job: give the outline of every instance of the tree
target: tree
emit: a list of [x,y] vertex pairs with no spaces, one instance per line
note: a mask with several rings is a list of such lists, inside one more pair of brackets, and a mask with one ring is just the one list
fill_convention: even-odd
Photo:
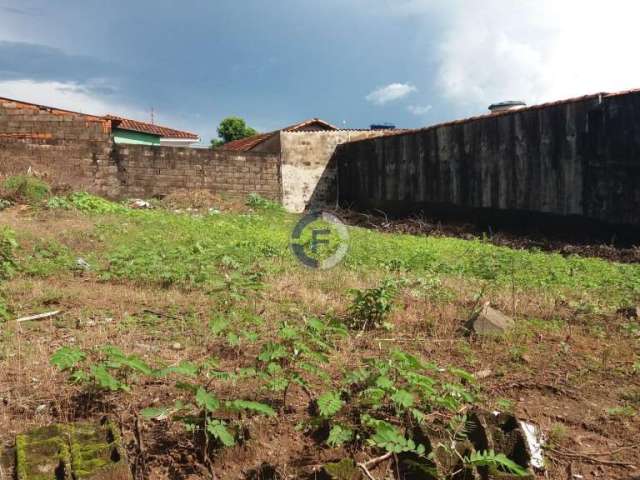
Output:
[[216,147],[232,141],[248,137],[257,134],[256,130],[248,126],[242,117],[227,117],[221,121],[217,131],[219,138],[211,140],[212,147]]

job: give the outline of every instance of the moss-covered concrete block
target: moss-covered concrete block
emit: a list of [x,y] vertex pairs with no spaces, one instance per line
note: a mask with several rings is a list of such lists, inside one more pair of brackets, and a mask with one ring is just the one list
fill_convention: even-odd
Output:
[[17,480],[130,480],[131,476],[118,431],[110,421],[104,420],[99,425],[84,423],[53,425],[16,436],[15,463],[15,470]]
[[15,466],[15,448],[5,448],[0,451],[0,480],[14,480],[15,478],[14,472]]

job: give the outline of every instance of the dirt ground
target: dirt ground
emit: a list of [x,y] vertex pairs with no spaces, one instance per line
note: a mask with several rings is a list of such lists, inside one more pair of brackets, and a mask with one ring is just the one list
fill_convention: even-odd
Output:
[[[452,365],[475,373],[483,393],[483,407],[511,412],[539,426],[547,434],[546,469],[537,476],[550,479],[640,479],[640,373],[638,369],[640,321],[625,314],[584,313],[563,304],[530,294],[519,294],[515,300],[508,292],[495,292],[490,301],[495,308],[516,316],[517,329],[504,338],[473,339],[459,333],[476,300],[466,284],[452,282],[446,286],[454,293],[452,300],[437,302],[403,292],[389,322],[395,326],[393,332],[373,331],[359,337],[350,337],[340,346],[330,365],[345,367],[357,364],[357,358],[382,355],[393,344],[441,364]],[[253,349],[235,349],[208,333],[207,320],[217,300],[196,290],[147,286],[123,281],[104,281],[91,272],[63,274],[47,279],[17,276],[2,287],[17,317],[44,310],[61,310],[60,315],[41,321],[18,323],[10,321],[0,325],[0,441],[7,446],[21,430],[50,423],[113,417],[121,427],[135,478],[172,479],[211,478],[196,439],[175,424],[164,421],[144,421],[136,415],[141,408],[163,404],[171,397],[170,386],[160,381],[144,381],[134,386],[131,394],[103,394],[88,403],[78,387],[66,383],[63,375],[50,366],[49,357],[60,346],[75,345],[87,348],[111,343],[146,359],[159,359],[171,365],[182,360],[200,361],[215,356],[223,369],[231,369],[257,354]],[[237,446],[214,452],[213,469],[218,479],[320,478],[321,465],[350,455],[365,461],[365,452],[326,447],[299,428],[309,409],[309,396],[298,387],[290,391],[288,405],[274,418],[256,417],[246,420],[247,438]],[[344,314],[346,290],[373,282],[353,274],[304,272],[275,278],[245,306],[265,319],[260,338],[274,337],[273,323],[306,312],[321,316],[328,310]],[[53,236],[80,248],[93,248],[92,219],[74,216],[47,219],[26,217],[16,211],[1,214],[3,223],[32,232],[34,236]],[[392,477],[391,462],[383,462],[371,472],[379,479]],[[250,382],[234,385],[234,394],[261,395]],[[222,396],[230,384],[214,381],[209,386]],[[338,367],[328,373],[338,375]]]

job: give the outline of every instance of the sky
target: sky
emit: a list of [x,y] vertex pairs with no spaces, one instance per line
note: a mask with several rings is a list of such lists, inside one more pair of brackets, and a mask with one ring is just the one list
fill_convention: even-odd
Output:
[[258,131],[268,131],[316,116],[344,128],[366,128],[373,123],[392,123],[398,127],[413,128],[484,113],[490,103],[506,100],[520,100],[533,104],[592,93],[640,87],[640,64],[635,50],[640,43],[640,2],[633,0],[309,0],[110,0],[0,0],[0,96],[95,114],[113,114],[150,122],[152,109],[156,123],[198,133],[206,144],[216,135],[216,127],[225,116],[241,116]]

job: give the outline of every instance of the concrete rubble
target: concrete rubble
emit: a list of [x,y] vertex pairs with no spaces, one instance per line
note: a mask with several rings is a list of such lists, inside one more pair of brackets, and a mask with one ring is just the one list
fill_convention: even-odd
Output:
[[515,325],[514,320],[510,317],[497,310],[490,307],[488,301],[479,312],[473,315],[466,325],[468,330],[479,335],[501,335],[512,329]]
[[[465,438],[457,439],[452,443],[451,439],[441,432],[424,427],[416,427],[412,434],[413,440],[425,446],[428,458],[417,456],[411,453],[402,453],[397,456],[399,465],[396,466],[402,478],[435,480],[441,478],[449,478],[450,472],[457,472],[455,478],[474,480],[510,480],[514,479],[535,480],[535,472],[544,470],[544,459],[542,453],[543,437],[538,427],[530,423],[520,420],[512,415],[499,412],[490,412],[479,410],[470,411],[467,417]],[[324,473],[333,480],[358,480],[367,478],[356,463],[352,459],[344,458],[334,463],[329,463],[324,466]],[[486,465],[463,462],[462,458],[469,458],[473,453],[493,452],[504,456],[523,470],[521,475],[510,473],[496,465]],[[457,453],[451,452],[453,447]]]

